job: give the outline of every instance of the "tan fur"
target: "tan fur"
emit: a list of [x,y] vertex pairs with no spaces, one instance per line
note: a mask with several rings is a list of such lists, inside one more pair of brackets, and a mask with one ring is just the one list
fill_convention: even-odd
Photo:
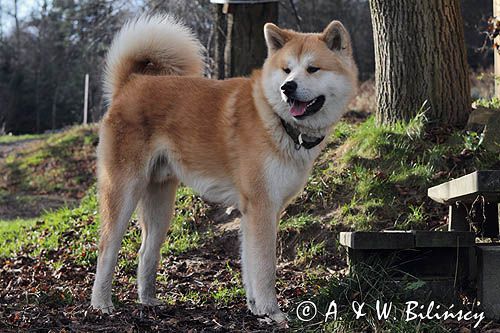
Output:
[[[120,242],[131,214],[139,202],[141,209],[141,225],[143,229],[143,244],[141,248],[139,268],[139,298],[143,304],[155,304],[154,279],[159,258],[159,249],[164,238],[171,217],[175,190],[179,181],[191,186],[209,199],[237,206],[242,213],[242,248],[243,276],[249,308],[256,314],[268,315],[279,322],[286,318],[278,308],[274,288],[276,257],[275,248],[278,216],[288,203],[303,188],[308,173],[325,142],[310,150],[295,150],[293,143],[284,130],[266,90],[268,76],[278,76],[290,54],[299,59],[304,54],[315,54],[314,65],[352,85],[345,97],[347,102],[355,91],[357,70],[351,58],[350,41],[342,38],[348,49],[333,53],[325,42],[326,34],[302,34],[282,30],[274,26],[267,26],[266,32],[283,39],[284,44],[275,48],[268,42],[270,54],[262,71],[255,71],[250,78],[238,78],[220,81],[197,77],[154,75],[144,75],[145,71],[141,66],[142,57],[154,62],[148,68],[159,68],[147,74],[165,74],[163,63],[157,63],[145,52],[136,57],[124,56],[123,61],[115,54],[113,72],[107,74],[112,77],[112,103],[101,124],[98,152],[98,181],[102,229],[99,249],[100,253],[91,304],[105,311],[111,309],[111,279]],[[296,127],[307,133],[328,135],[333,123],[321,122],[322,114],[314,115],[321,126],[313,126],[314,122],[297,122]],[[341,115],[345,107],[343,99],[338,111]],[[200,68],[196,60],[193,68]]]

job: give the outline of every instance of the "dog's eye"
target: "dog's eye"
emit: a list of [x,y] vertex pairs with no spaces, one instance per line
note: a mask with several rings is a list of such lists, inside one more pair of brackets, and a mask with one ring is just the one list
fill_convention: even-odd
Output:
[[288,68],[283,68],[283,71],[287,74],[288,74],[292,71]]
[[307,68],[307,72],[309,73],[313,73],[317,72],[320,68],[312,66],[310,66]]

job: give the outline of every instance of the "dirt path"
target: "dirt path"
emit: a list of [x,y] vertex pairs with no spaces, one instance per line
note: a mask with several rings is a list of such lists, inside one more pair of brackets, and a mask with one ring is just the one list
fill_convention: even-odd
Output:
[[41,142],[45,139],[34,138],[36,139],[28,139],[20,140],[12,142],[4,143],[0,143],[0,163],[2,163],[4,158],[5,158],[11,153],[17,150],[20,150],[27,147],[32,144],[40,142]]

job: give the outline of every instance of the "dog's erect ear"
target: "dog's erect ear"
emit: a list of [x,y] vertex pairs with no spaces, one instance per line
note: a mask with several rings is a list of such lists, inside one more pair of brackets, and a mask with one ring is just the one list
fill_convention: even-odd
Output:
[[288,40],[288,36],[287,32],[281,29],[273,23],[266,23],[264,26],[264,34],[269,53],[275,52],[283,47]]
[[337,52],[341,52],[347,54],[352,54],[351,42],[349,34],[341,22],[337,21],[332,21],[324,30],[322,34],[321,38],[327,45],[330,50]]

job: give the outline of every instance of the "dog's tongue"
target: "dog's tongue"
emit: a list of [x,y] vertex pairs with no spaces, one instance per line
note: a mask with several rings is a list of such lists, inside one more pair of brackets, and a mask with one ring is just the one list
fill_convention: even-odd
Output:
[[293,104],[290,109],[290,113],[294,116],[300,116],[304,114],[306,110],[307,104],[307,102],[303,102],[295,100]]

